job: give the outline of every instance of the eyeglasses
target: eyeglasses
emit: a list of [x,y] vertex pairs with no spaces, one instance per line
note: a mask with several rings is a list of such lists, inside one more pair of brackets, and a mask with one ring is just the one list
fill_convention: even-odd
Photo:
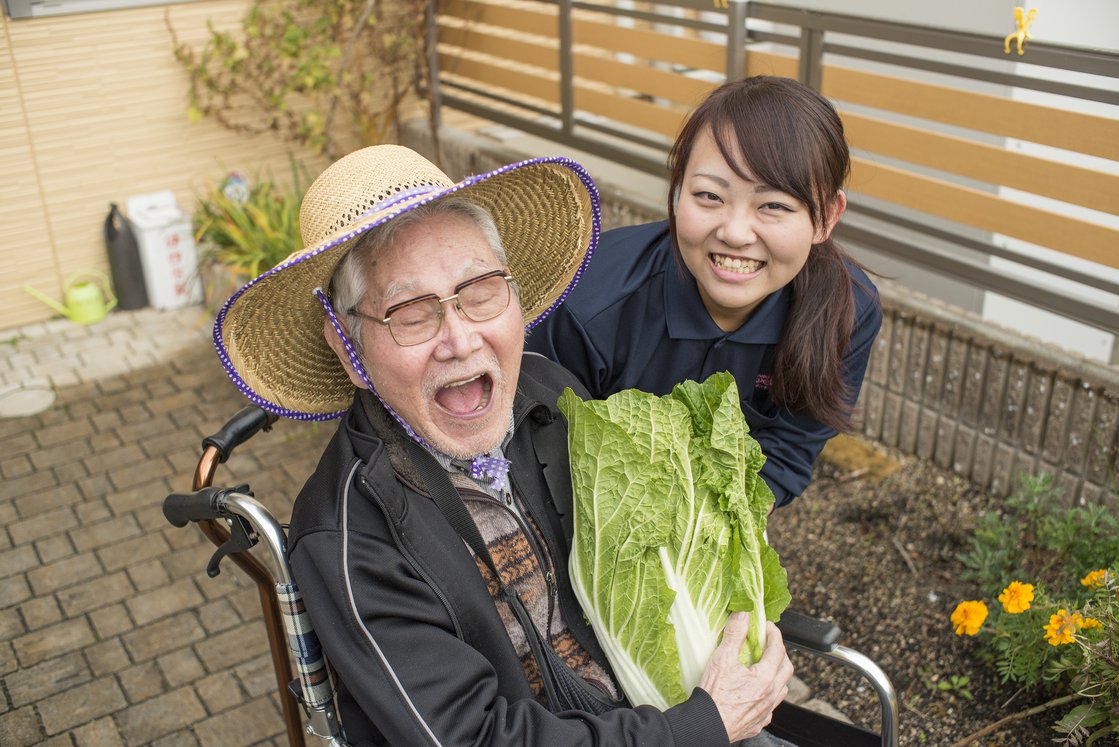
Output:
[[467,280],[455,286],[453,295],[441,299],[435,294],[425,295],[388,307],[382,320],[351,309],[349,313],[387,326],[395,342],[401,346],[413,346],[432,340],[440,330],[445,312],[442,305],[453,300],[456,309],[467,319],[476,322],[482,322],[495,318],[508,308],[510,300],[510,284],[513,279],[507,270],[495,270]]

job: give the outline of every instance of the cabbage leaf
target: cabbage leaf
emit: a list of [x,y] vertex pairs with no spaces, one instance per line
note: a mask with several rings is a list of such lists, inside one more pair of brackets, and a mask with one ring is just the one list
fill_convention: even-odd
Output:
[[730,373],[719,373],[702,383],[685,381],[663,398],[628,389],[603,400],[584,401],[567,388],[558,403],[569,424],[570,461],[574,493],[574,538],[569,563],[575,593],[630,703],[666,708],[685,700],[699,681],[731,611],[750,612],[750,633],[739,657],[747,666],[757,660],[764,649],[764,619],[776,620],[790,601],[785,571],[763,535],[774,496],[758,473],[765,460],[742,415],[736,383]]

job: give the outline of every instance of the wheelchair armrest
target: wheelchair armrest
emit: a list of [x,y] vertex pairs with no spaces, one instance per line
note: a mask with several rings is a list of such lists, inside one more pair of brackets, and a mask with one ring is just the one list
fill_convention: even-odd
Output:
[[[898,740],[899,705],[896,692],[887,674],[873,661],[860,653],[839,644],[841,629],[837,625],[786,609],[777,624],[787,646],[803,650],[826,659],[840,663],[852,669],[869,682],[879,697],[881,708],[881,744],[885,747],[896,747]],[[819,744],[842,744],[842,742],[825,742]]]
[[786,608],[777,624],[786,643],[793,644],[799,647],[822,653],[830,653],[838,646],[842,631],[838,626],[833,623],[814,618]]

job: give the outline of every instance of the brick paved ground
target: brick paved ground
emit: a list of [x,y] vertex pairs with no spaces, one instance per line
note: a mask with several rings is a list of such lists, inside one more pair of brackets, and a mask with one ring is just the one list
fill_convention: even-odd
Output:
[[[174,529],[161,514],[161,501],[168,492],[189,490],[202,439],[246,403],[223,373],[208,339],[208,320],[201,310],[120,312],[91,327],[77,327],[63,320],[0,334],[0,411],[5,393],[27,382],[56,390],[54,405],[36,415],[0,419],[0,746],[90,747],[287,744],[255,586],[230,562],[214,580],[204,572],[214,547],[196,528]],[[249,483],[257,497],[283,521],[295,494],[311,471],[335,425],[282,422],[244,445],[218,473],[217,483]],[[792,699],[804,703],[810,693],[796,680]],[[834,713],[827,704],[811,701],[819,710]]]
[[[31,380],[55,382],[57,398],[50,409],[30,417],[0,418],[0,608],[0,744],[5,746],[252,745],[281,735],[283,727],[255,589],[234,565],[212,580],[204,572],[213,547],[195,528],[173,529],[161,515],[161,500],[170,490],[189,490],[201,439],[245,403],[221,371],[195,312],[143,312],[83,328],[53,323],[21,332],[3,366],[4,383]],[[286,517],[294,494],[310,472],[332,427],[284,422],[245,445],[218,474],[249,483],[261,500],[279,516]]]

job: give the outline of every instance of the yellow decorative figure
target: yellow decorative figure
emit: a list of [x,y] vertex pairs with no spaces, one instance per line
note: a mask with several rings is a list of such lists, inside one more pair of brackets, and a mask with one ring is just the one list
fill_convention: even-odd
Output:
[[1027,15],[1024,7],[1020,6],[1014,8],[1014,15],[1016,26],[1016,31],[1005,37],[1004,46],[1004,53],[1009,54],[1012,41],[1016,41],[1018,55],[1024,54],[1024,45],[1027,40],[1033,38],[1028,31],[1038,12],[1036,8],[1029,10]]

